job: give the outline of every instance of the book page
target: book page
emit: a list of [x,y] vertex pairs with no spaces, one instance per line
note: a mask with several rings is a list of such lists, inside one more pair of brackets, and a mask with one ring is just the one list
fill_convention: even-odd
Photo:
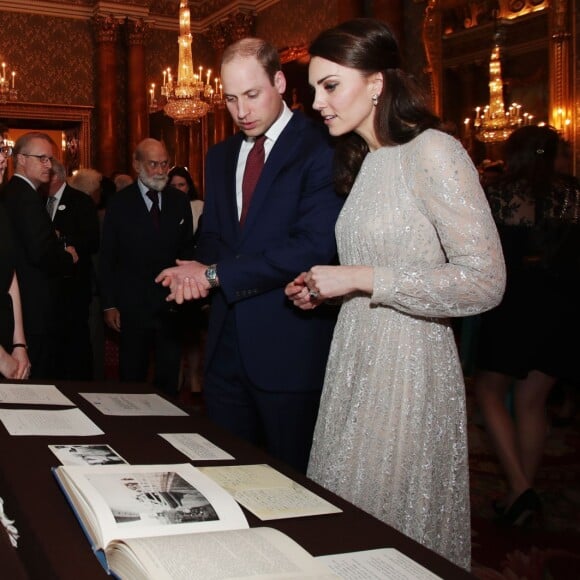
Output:
[[247,528],[248,523],[241,509],[231,496],[190,464],[169,465],[136,465],[62,466],[55,469],[56,476],[96,547],[103,548],[113,539],[153,536]]
[[126,464],[129,463],[113,450],[109,445],[104,444],[56,444],[47,446],[60,461],[62,465],[103,465]]
[[103,431],[78,408],[73,409],[41,411],[37,410],[12,410],[0,409],[0,420],[11,435],[70,436],[87,436],[102,435]]
[[[261,580],[274,579],[334,579],[338,578],[294,541],[279,531],[269,528],[252,528],[252,529],[160,538],[145,538],[126,540],[122,546],[114,542],[107,550],[108,559],[112,570],[121,577],[132,578],[148,578],[152,580],[215,580],[230,578]],[[137,562],[142,571],[142,576],[136,573]]]
[[440,578],[410,558],[393,548],[380,549],[316,557],[316,559],[322,562],[339,577],[345,580],[382,580],[386,579],[401,580],[435,580]]
[[201,435],[196,433],[165,433],[167,434],[158,434],[165,439],[172,445],[191,460],[232,460],[235,458],[209,441]]
[[269,520],[285,518],[338,513],[342,511],[328,502],[289,478],[267,465],[243,465],[241,466],[211,467],[200,468],[200,470],[229,492],[239,503],[259,518],[263,520]]
[[15,384],[10,383],[0,384],[0,403],[5,404],[26,404],[75,406],[74,404],[53,385]]
[[106,415],[123,416],[187,416],[187,413],[163,398],[156,394],[130,394],[108,393],[78,393],[97,408],[101,412]]

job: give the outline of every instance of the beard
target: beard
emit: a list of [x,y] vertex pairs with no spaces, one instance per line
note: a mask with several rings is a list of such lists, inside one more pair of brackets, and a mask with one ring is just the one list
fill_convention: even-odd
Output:
[[164,189],[167,184],[168,180],[167,174],[148,176],[143,169],[139,174],[139,180],[146,186],[150,189],[160,192]]

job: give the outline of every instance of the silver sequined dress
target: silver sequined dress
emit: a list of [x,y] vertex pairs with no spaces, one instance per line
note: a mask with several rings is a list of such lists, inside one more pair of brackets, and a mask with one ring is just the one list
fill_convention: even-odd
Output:
[[373,296],[349,296],[342,306],[333,339],[308,471],[310,478],[466,569],[470,567],[470,517],[464,382],[449,318],[479,313],[500,303],[505,283],[505,269],[498,235],[476,171],[459,141],[439,131],[429,130],[405,145],[382,148],[368,154],[335,227],[341,264],[374,266]]

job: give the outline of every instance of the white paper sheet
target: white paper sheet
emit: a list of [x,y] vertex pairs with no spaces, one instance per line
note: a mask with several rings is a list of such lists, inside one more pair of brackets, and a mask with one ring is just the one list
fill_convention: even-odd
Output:
[[79,393],[83,397],[97,408],[101,412],[106,415],[125,416],[187,416],[187,413],[163,398],[156,394],[130,394],[108,393]]
[[221,467],[204,467],[199,469],[227,491],[243,506],[262,520],[268,520],[338,513],[343,511],[274,469],[267,465],[237,465]]
[[76,409],[42,411],[43,410],[14,410],[0,409],[0,419],[10,435],[72,436],[85,436],[100,435],[104,432],[80,410]]
[[337,575],[344,580],[435,580],[440,578],[410,558],[393,548],[379,549],[316,557]]
[[195,433],[166,433],[159,435],[168,441],[172,445],[191,460],[232,460],[235,458],[199,434]]
[[75,406],[74,404],[53,385],[17,384],[10,383],[0,384],[0,403],[5,404],[26,404]]

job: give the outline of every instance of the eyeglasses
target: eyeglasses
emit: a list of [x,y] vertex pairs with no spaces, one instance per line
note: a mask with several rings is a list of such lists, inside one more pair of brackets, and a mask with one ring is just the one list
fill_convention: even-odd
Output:
[[32,157],[37,158],[40,162],[40,163],[44,165],[50,163],[52,163],[54,157],[46,155],[30,154],[22,153],[20,154],[26,157]]
[[168,168],[169,164],[170,163],[166,160],[162,161],[156,161],[150,160],[145,162],[148,167],[153,170],[159,168],[163,169],[164,170]]
[[14,143],[13,142],[8,140],[3,137],[0,137],[0,154],[7,158],[11,156],[13,151],[13,147]]

